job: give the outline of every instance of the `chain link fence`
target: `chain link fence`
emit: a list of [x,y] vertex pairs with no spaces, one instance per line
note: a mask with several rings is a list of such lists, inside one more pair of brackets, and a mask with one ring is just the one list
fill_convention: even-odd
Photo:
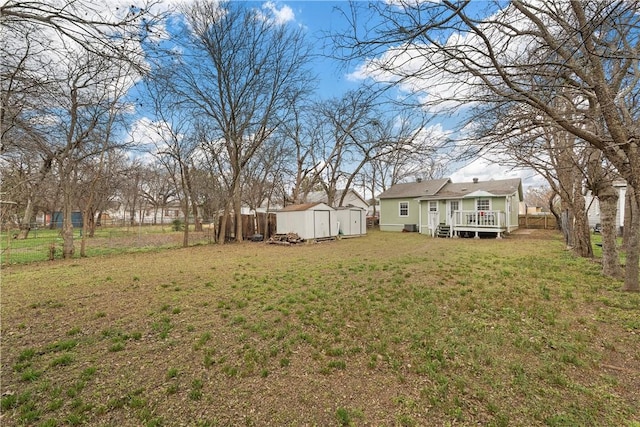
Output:
[[[140,224],[132,226],[128,226],[123,223],[104,225],[97,227],[93,236],[83,236],[81,228],[74,229],[74,257],[80,257],[82,240],[84,240],[86,256],[97,256],[110,254],[143,251],[162,248],[173,248],[183,246],[184,232],[180,230],[179,224],[149,225]],[[4,266],[11,264],[19,264],[58,259],[62,258],[63,241],[60,229],[51,229],[40,224],[32,224],[26,237],[22,236],[19,229],[13,228],[3,229],[0,233],[0,263]],[[188,246],[214,243],[213,229],[206,228],[201,232],[195,232],[192,225],[188,235]]]

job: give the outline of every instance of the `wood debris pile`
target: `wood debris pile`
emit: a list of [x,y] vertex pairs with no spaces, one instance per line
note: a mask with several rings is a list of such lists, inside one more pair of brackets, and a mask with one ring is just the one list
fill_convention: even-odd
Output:
[[288,233],[286,234],[276,234],[269,238],[268,243],[271,244],[290,245],[292,244],[303,243],[304,239],[300,238],[297,233]]

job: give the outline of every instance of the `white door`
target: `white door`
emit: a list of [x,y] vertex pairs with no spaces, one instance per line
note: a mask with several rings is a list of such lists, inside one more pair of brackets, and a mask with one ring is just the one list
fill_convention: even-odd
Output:
[[457,200],[449,200],[451,201],[447,201],[446,208],[447,206],[446,217],[446,224],[451,226],[455,225],[454,222],[454,213],[459,210],[459,201]]
[[353,235],[360,234],[361,232],[361,218],[360,211],[352,210],[350,210],[350,222],[348,232],[349,235]]
[[313,211],[314,215],[314,238],[323,238],[331,236],[330,221],[330,211]]

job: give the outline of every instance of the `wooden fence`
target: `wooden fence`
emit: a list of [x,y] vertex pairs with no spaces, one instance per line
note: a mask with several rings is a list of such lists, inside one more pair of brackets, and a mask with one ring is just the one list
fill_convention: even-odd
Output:
[[[242,215],[242,232],[245,239],[248,239],[257,234],[262,235],[264,240],[268,239],[277,232],[276,227],[276,213],[258,213],[255,215]],[[225,241],[229,241],[233,239],[235,235],[235,216],[229,215],[226,219],[227,221],[225,231]],[[217,230],[221,230],[224,217],[220,215],[217,226]]]
[[558,228],[556,218],[551,214],[536,214],[534,215],[519,215],[519,227],[527,229],[545,229],[550,230]]

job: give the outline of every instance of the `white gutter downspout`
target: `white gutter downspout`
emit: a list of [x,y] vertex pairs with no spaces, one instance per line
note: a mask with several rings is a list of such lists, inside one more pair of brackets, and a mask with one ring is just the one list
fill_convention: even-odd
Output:
[[421,208],[422,201],[420,200],[418,200],[419,216],[419,234],[422,234],[422,206]]

